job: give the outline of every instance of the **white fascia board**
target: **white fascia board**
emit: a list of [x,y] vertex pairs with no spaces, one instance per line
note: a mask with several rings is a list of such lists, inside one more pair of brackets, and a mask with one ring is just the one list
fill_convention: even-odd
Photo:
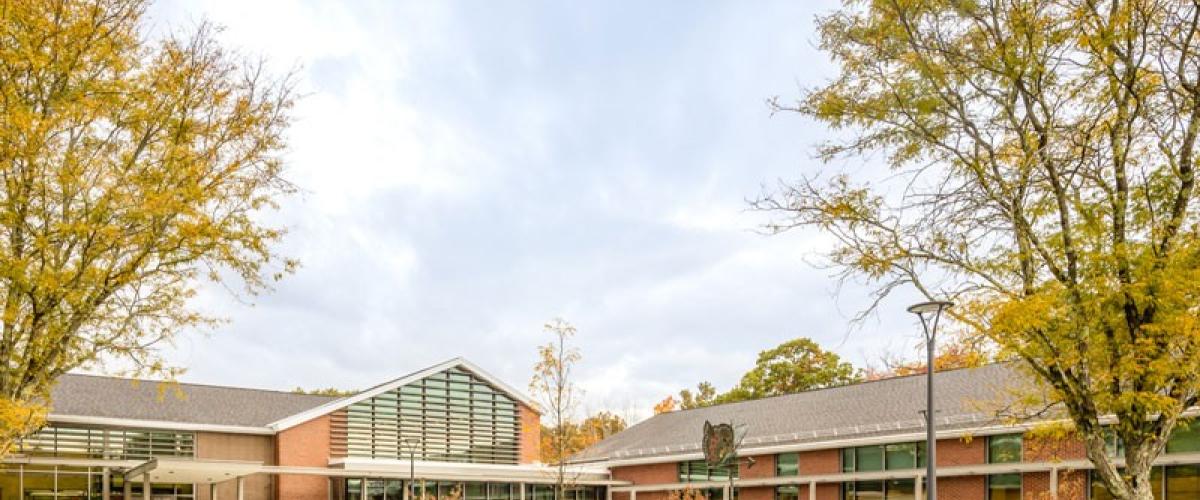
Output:
[[[480,478],[501,478],[505,481],[554,482],[558,472],[557,468],[540,463],[524,464],[487,464],[414,461],[411,469],[416,477],[425,479],[490,480]],[[364,471],[398,477],[408,477],[410,470],[409,461],[400,459],[375,459],[348,457],[329,460],[330,467],[342,470]],[[591,466],[568,466],[563,474],[575,484],[582,481],[601,482],[612,481],[608,469]]]
[[274,430],[268,427],[242,426],[192,423],[169,421],[119,418],[52,414],[47,417],[47,421],[55,423],[90,425],[109,427],[119,427],[139,429],[191,431],[239,434],[270,435],[276,434]]
[[392,390],[398,387],[412,383],[434,374],[456,367],[464,368],[500,389],[535,411],[539,411],[535,402],[527,396],[489,374],[476,365],[459,356],[452,359],[348,397],[342,398],[268,424],[270,428],[276,431],[282,431],[313,419]]

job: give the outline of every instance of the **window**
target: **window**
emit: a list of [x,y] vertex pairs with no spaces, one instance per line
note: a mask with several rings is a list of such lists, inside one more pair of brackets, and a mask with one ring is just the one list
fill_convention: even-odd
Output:
[[729,480],[730,471],[735,479],[739,476],[736,464],[726,467],[710,468],[706,462],[702,460],[695,461],[681,462],[678,464],[679,482],[695,482]]
[[1196,465],[1184,465],[1180,466],[1166,467],[1166,495],[1165,500],[1192,500],[1200,498],[1200,466]]
[[777,486],[775,489],[775,500],[799,500],[799,487],[795,485],[789,485],[787,486]]
[[843,500],[876,500],[884,498],[884,485],[883,481],[860,481],[856,482],[851,482],[843,483]]
[[1200,420],[1179,421],[1167,444],[1166,453],[1200,452]]
[[34,456],[40,456],[129,460],[143,460],[153,457],[194,457],[194,433],[156,432],[126,429],[102,429],[49,425],[18,442],[18,451]]
[[1013,473],[1015,474],[999,474],[987,476],[987,500],[1021,500],[1021,488],[1022,478],[1021,474]]
[[888,500],[916,500],[915,489],[915,480],[911,479],[893,479],[887,481],[885,485],[885,498]]
[[1022,439],[1022,434],[994,435],[988,438],[988,463],[1013,463],[1021,461]]
[[863,481],[843,483],[842,500],[917,500],[914,479],[893,479],[884,481]]
[[925,465],[925,443],[921,442],[906,443],[890,444],[885,447],[885,464],[887,470],[913,469],[921,467]]
[[776,476],[794,476],[798,475],[798,466],[799,458],[798,453],[784,453],[776,455]]
[[883,445],[876,445],[842,449],[842,472],[870,472],[874,471],[911,469],[923,467],[925,463],[925,444],[921,442],[911,442]]
[[1112,457],[1120,457],[1124,455],[1124,443],[1116,434],[1113,430],[1106,428],[1103,433],[1105,438],[1105,448],[1107,456]]
[[883,470],[884,460],[883,445],[865,446],[856,448],[855,457],[856,471],[878,471]]

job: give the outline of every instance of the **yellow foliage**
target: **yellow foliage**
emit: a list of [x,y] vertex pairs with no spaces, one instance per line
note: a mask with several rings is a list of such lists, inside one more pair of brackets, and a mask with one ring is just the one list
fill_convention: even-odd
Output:
[[182,330],[216,322],[187,306],[201,280],[210,279],[251,295],[269,289],[271,282],[297,265],[271,251],[284,231],[261,224],[261,213],[294,188],[281,177],[283,136],[292,102],[290,83],[268,77],[260,65],[249,65],[219,45],[209,24],[151,41],[143,21],[145,0],[29,0],[3,3],[0,12],[0,332],[0,392],[14,399],[2,408],[11,433],[0,437],[0,452],[31,427],[16,424],[28,415],[38,422],[36,402],[43,401],[56,377],[77,367],[102,365],[114,361],[129,371],[171,376],[177,372],[161,360],[156,348]]
[[[1070,419],[1101,479],[1118,498],[1148,500],[1150,492],[1122,478],[1144,474],[1183,411],[1200,403],[1200,191],[1196,185],[1196,153],[1200,140],[1200,89],[1190,68],[1200,66],[1200,46],[1178,42],[1196,38],[1200,4],[1149,0],[1122,1],[950,2],[942,0],[855,1],[817,21],[822,47],[841,68],[829,83],[806,93],[795,106],[775,109],[802,113],[844,132],[818,149],[821,157],[847,166],[882,156],[892,169],[891,175],[862,179],[862,169],[807,176],[754,203],[781,216],[767,227],[776,232],[804,226],[819,229],[835,240],[827,263],[845,279],[861,279],[874,286],[876,300],[909,285],[928,298],[954,300],[953,325],[971,338],[986,338],[1000,358],[1018,361],[1041,385],[1018,399],[1030,412]],[[1102,449],[1106,431],[1121,439],[1128,454],[1123,476]]]

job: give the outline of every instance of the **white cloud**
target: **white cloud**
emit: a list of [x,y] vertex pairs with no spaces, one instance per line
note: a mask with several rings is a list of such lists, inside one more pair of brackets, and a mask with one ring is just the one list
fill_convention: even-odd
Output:
[[156,22],[174,26],[203,16],[227,27],[221,39],[284,69],[299,65],[301,91],[288,156],[289,175],[306,191],[275,216],[292,228],[283,252],[299,257],[305,266],[251,308],[208,290],[201,304],[230,316],[232,322],[211,336],[185,335],[173,358],[191,369],[185,380],[272,387],[317,386],[364,387],[455,355],[467,356],[520,388],[529,378],[542,321],[561,314],[579,325],[585,409],[606,408],[640,418],[663,396],[706,379],[727,388],[752,364],[756,353],[798,335],[809,336],[855,360],[870,359],[894,327],[908,328],[907,318],[890,314],[847,338],[846,318],[866,295],[856,288],[835,303],[829,276],[803,262],[829,240],[810,231],[768,238],[754,232],[762,214],[745,213],[744,199],[775,178],[791,178],[811,167],[810,145],[828,132],[796,117],[770,117],[762,102],[768,96],[795,93],[797,83],[818,83],[828,68],[806,29],[813,13],[836,3],[770,1],[747,10],[736,5],[494,3],[198,1],[155,6]]

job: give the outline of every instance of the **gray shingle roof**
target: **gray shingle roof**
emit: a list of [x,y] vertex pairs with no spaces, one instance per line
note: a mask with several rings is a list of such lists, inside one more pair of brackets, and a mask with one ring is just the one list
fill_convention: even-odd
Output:
[[[922,412],[925,408],[925,377],[921,375],[889,379],[710,407],[659,414],[604,440],[572,457],[572,462],[591,462],[605,460],[639,458],[699,452],[703,422],[745,424],[744,448],[822,441],[834,439],[920,432],[924,429]],[[939,429],[965,428],[997,423],[994,410],[1011,400],[1015,389],[1028,386],[1028,379],[1012,364],[995,364],[976,368],[935,373],[935,383]]]
[[[170,386],[160,397],[160,385],[157,381],[74,374],[67,374],[60,378],[51,393],[52,415],[164,421],[197,424],[261,427],[280,419],[310,409],[338,398],[277,391],[182,383]],[[182,399],[176,395],[175,386],[182,394]]]

